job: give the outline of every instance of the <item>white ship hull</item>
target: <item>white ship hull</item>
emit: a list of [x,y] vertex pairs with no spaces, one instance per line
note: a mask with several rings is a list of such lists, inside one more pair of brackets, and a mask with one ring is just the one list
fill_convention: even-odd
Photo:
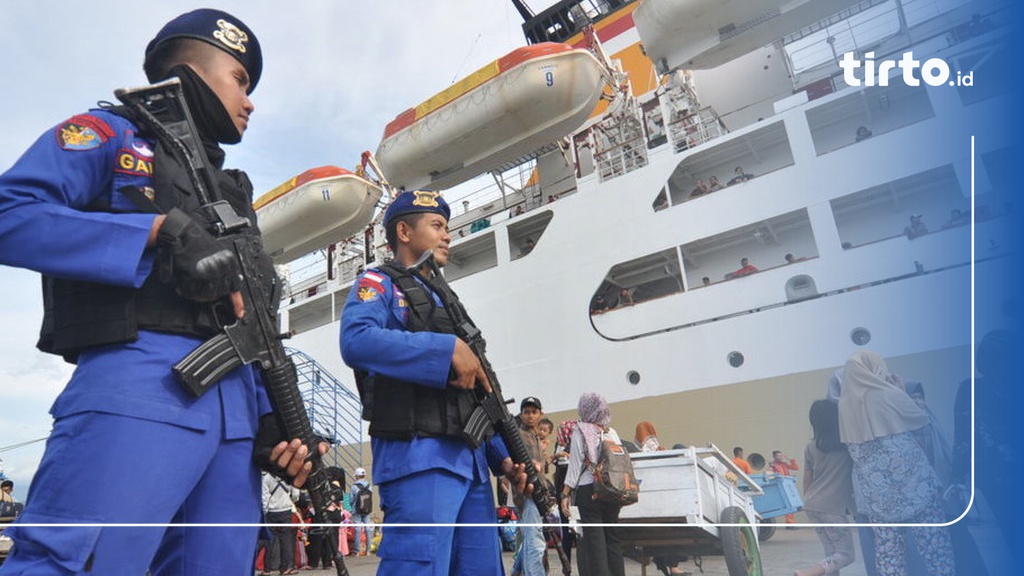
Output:
[[[909,91],[897,87],[885,92],[848,88],[823,97],[779,108],[777,114],[701,143],[649,138],[642,156],[612,155],[596,133],[573,139],[578,166],[571,190],[556,202],[530,205],[531,188],[516,196],[532,208],[521,216],[493,215],[491,226],[455,240],[447,276],[488,340],[488,353],[508,398],[539,397],[554,420],[573,417],[580,393],[599,391],[613,403],[614,423],[626,438],[640,419],[654,421],[663,443],[742,445],[750,452],[800,454],[809,435],[807,412],[810,402],[825,395],[829,375],[853,352],[866,347],[885,355],[895,371],[927,385],[929,404],[952,432],[951,405],[958,384],[970,376],[975,304],[978,336],[1006,321],[999,296],[972,303],[971,281],[994,286],[1011,242],[994,171],[986,173],[983,158],[993,164],[1011,142],[996,139],[995,112],[1010,104],[1005,93],[976,102],[947,87]],[[335,374],[349,375],[338,353],[339,316],[348,288],[343,275],[312,299],[293,303],[287,312],[298,333],[291,345],[316,357]],[[694,199],[686,199],[694,179],[717,175],[725,181],[738,164],[756,175],[752,180]],[[633,305],[595,314],[589,312],[596,291],[619,286],[648,295]],[[910,241],[901,233],[911,211],[924,213],[932,233]],[[974,211],[976,223],[939,230],[952,208]],[[726,280],[743,255],[762,270],[750,276]],[[787,282],[804,275],[813,281],[814,293],[787,292]],[[554,154],[537,162],[541,190],[545,185],[545,169],[565,162]],[[981,169],[972,177],[971,130],[993,136],[977,143],[973,157]],[[477,213],[453,217],[452,229],[466,233]],[[876,134],[863,142],[853,142],[857,126],[870,122]],[[937,54],[954,62],[961,46]],[[521,248],[527,236],[537,244],[527,255]],[[793,252],[799,260],[787,265],[784,254]],[[972,257],[972,241],[984,250]],[[656,208],[661,195],[671,204]]]

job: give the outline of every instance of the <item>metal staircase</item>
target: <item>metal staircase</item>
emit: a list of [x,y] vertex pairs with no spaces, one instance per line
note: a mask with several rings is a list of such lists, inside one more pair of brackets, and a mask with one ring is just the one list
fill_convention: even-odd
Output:
[[330,441],[333,445],[324,458],[324,465],[340,467],[350,474],[356,467],[363,467],[363,442],[361,414],[362,406],[359,397],[311,357],[300,351],[288,347],[287,351],[296,365],[300,393],[307,410],[314,432]]

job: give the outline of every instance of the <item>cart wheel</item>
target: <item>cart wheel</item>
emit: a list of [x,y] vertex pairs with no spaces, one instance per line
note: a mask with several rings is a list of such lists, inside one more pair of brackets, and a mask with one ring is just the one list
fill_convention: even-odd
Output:
[[724,509],[719,520],[724,524],[744,524],[748,526],[726,526],[719,529],[720,536],[729,576],[763,576],[758,544],[754,530],[745,514],[740,508],[732,506]]
[[764,542],[770,539],[775,533],[776,529],[775,522],[775,518],[766,518],[768,519],[763,519],[759,522],[758,531],[758,536],[759,542]]

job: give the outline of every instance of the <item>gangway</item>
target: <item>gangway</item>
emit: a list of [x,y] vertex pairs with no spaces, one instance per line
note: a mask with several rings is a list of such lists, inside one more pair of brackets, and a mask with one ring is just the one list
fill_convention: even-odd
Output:
[[333,445],[324,458],[324,465],[343,468],[349,476],[356,467],[364,467],[363,454],[363,439],[361,417],[362,404],[358,396],[307,354],[292,348],[286,348],[296,365],[300,395],[306,407],[314,433],[329,440]]

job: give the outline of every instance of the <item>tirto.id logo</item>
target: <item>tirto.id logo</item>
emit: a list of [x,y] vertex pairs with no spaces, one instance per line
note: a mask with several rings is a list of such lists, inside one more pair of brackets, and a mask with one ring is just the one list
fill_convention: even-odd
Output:
[[[883,60],[877,63],[874,59],[874,52],[865,52],[863,61],[856,59],[854,52],[845,52],[839,64],[844,72],[844,80],[849,86],[858,87],[862,85],[862,79],[857,77],[856,71],[863,66],[863,86],[888,86],[890,72],[897,67],[901,69],[903,82],[909,86],[919,86],[921,81],[930,86],[940,86],[946,84],[950,86],[973,86],[973,70],[963,74],[957,70],[955,80],[951,79],[951,71],[949,65],[941,58],[932,58],[922,62],[914,59],[913,52],[905,52],[900,60]],[[914,74],[919,71],[919,77]]]

